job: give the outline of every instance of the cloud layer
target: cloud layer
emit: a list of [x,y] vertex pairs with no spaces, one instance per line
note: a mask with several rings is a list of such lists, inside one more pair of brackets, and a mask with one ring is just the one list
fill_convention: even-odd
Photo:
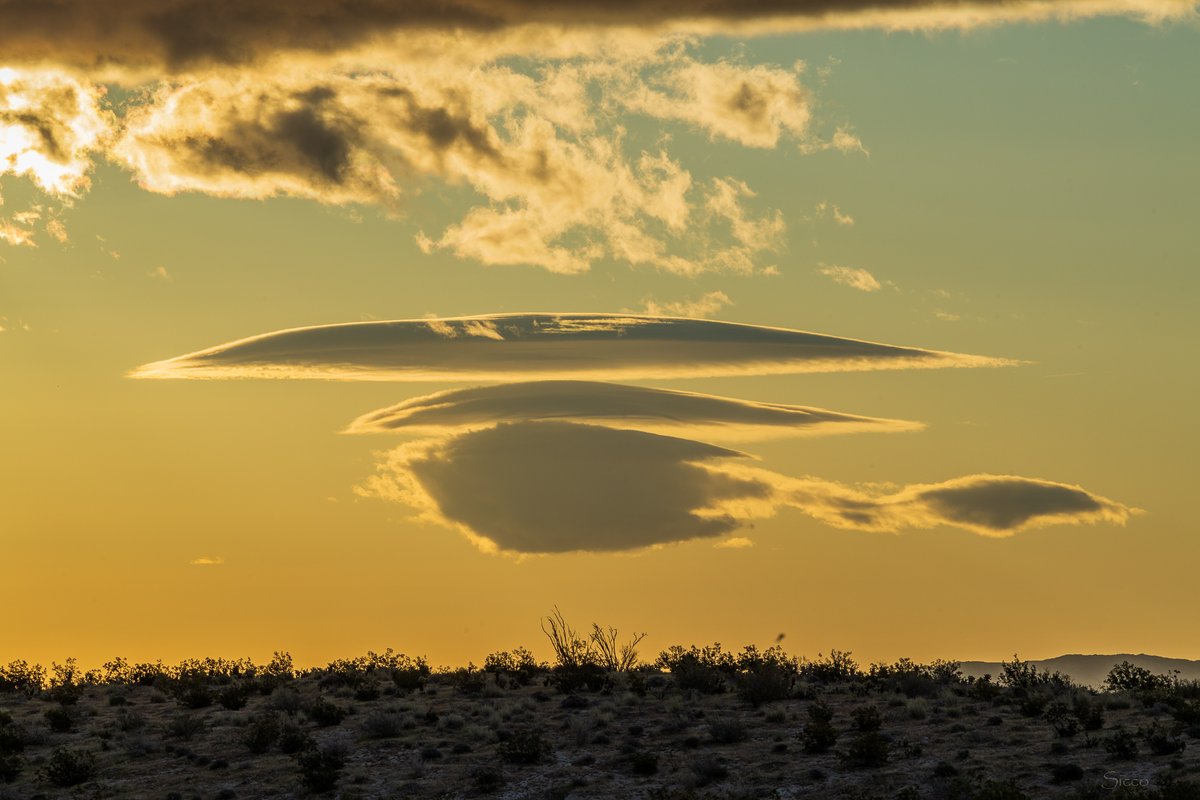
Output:
[[58,62],[89,70],[108,67],[189,69],[220,64],[244,64],[287,50],[325,53],[365,47],[380,39],[437,32],[495,34],[508,29],[544,28],[541,44],[554,44],[549,32],[589,26],[646,27],[690,31],[843,28],[924,29],[965,28],[1004,22],[1056,19],[1064,20],[1101,15],[1130,15],[1153,21],[1192,14],[1196,5],[1188,0],[980,0],[969,2],[917,0],[707,0],[701,3],[667,0],[648,3],[629,0],[599,4],[560,3],[555,0],[356,0],[314,0],[302,3],[280,0],[59,0],[48,2],[0,0],[0,51],[14,62]]
[[703,394],[592,381],[537,381],[458,389],[418,397],[359,417],[347,428],[349,433],[425,433],[492,426],[501,422],[558,420],[656,432],[703,431],[709,438],[742,440],[777,436],[920,429],[918,423],[858,416],[799,406],[755,402]]
[[700,538],[719,538],[789,506],[837,528],[882,532],[947,525],[990,537],[1009,536],[1024,529],[1053,524],[1124,523],[1134,510],[1076,486],[1015,476],[972,475],[936,484],[913,485],[895,492],[872,492],[814,478],[797,479],[737,463],[744,454],[693,440],[561,421],[514,422],[402,446],[391,452],[359,493],[398,501],[422,510],[426,518],[458,528],[483,550],[519,553],[632,550]]
[[1000,359],[882,344],[780,328],[717,321],[631,315],[534,313],[341,324],[279,331],[236,341],[140,367],[131,374],[140,378],[305,378],[358,380],[510,380],[530,377],[609,378],[770,374],[888,369],[995,366],[1014,363]]

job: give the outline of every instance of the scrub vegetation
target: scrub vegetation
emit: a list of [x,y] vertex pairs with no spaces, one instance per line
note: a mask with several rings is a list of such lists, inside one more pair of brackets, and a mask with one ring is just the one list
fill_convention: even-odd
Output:
[[526,648],[489,654],[481,667],[431,668],[424,659],[388,650],[301,670],[282,652],[265,664],[209,658],[172,665],[112,661],[86,672],[73,661],[45,668],[18,661],[0,667],[0,800],[67,797],[198,798],[286,798],[316,795],[344,798],[643,798],[650,800],[797,798],[801,797],[998,800],[1032,797],[1200,799],[1200,684],[1123,663],[1112,669],[1102,689],[1088,688],[1015,657],[994,677],[966,678],[954,662],[858,665],[847,651],[803,659],[776,647],[673,646],[646,660],[637,652],[645,634],[626,636],[600,624],[581,634],[557,610],[542,622],[555,662],[542,663]]

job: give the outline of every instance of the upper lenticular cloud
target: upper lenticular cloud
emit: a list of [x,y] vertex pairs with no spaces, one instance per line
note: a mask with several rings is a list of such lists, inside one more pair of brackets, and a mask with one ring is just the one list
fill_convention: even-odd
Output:
[[493,425],[497,423],[551,419],[656,432],[703,431],[712,438],[740,440],[785,435],[806,435],[868,431],[914,430],[922,427],[919,423],[859,416],[800,406],[756,402],[696,393],[591,381],[534,381],[452,390],[415,398],[359,417],[346,429],[350,433],[419,433]]
[[350,323],[292,329],[260,335],[138,367],[131,376],[142,378],[288,378],[409,381],[514,379],[524,376],[548,378],[630,378],[685,377],[1007,365],[1015,362],[1001,359],[882,344],[781,328],[706,320],[592,313],[526,313],[452,318]]

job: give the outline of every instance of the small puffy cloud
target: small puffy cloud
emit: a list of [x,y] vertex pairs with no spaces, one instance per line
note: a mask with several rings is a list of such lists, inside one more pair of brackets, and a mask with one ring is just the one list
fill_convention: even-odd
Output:
[[224,564],[224,558],[219,556],[212,557],[208,556],[203,556],[190,560],[188,565],[199,566],[216,566]]
[[703,318],[712,316],[728,306],[733,305],[733,301],[723,291],[712,291],[704,294],[698,298],[675,301],[665,301],[661,302],[649,299],[644,302],[643,313],[653,316],[675,316],[693,318]]
[[420,397],[361,416],[346,429],[351,433],[424,433],[493,426],[497,423],[549,419],[668,433],[703,431],[712,438],[741,440],[781,436],[919,429],[918,423],[859,416],[800,406],[763,403],[689,392],[589,381],[536,381],[451,390]]
[[753,547],[754,543],[751,539],[744,537],[730,537],[716,542],[713,546],[719,549],[744,549]]
[[882,286],[879,282],[870,272],[865,269],[834,265],[822,265],[819,272],[837,283],[861,291],[870,292],[879,290]]
[[1007,360],[869,342],[788,329],[696,319],[605,314],[547,313],[413,320],[360,322],[285,330],[243,339],[137,368],[131,376],[142,378],[305,378],[359,380],[511,380],[525,377],[593,378],[736,375],[1010,365]]
[[849,214],[843,211],[838,205],[826,201],[822,201],[816,204],[815,210],[817,219],[822,219],[831,218],[836,224],[846,226],[853,226],[856,220]]
[[[400,502],[420,510],[425,518],[459,529],[483,550],[530,554],[632,550],[694,539],[722,537],[790,506],[836,528],[882,532],[950,526],[988,537],[1005,537],[1030,528],[1061,524],[1124,524],[1136,510],[1072,485],[1015,476],[973,475],[935,484],[918,484],[892,492],[875,492],[815,478],[794,478],[738,463],[744,454],[689,439],[561,421],[522,421],[407,444],[390,452],[358,494]],[[717,546],[744,547],[735,537]]]

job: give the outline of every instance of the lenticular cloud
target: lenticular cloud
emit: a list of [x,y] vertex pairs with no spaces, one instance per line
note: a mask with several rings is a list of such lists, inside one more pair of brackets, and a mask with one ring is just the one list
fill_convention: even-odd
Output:
[[628,378],[689,377],[1007,365],[1013,362],[1002,359],[883,344],[776,327],[669,317],[574,313],[527,313],[448,318],[351,323],[284,330],[247,338],[139,367],[131,374],[140,378],[289,378],[418,381],[453,380],[497,380],[527,377],[556,378]]
[[450,430],[491,426],[497,423],[542,420],[570,421],[619,428],[633,428],[657,432],[702,432],[710,438],[743,440],[788,435],[812,435],[866,431],[895,431],[920,429],[920,423],[853,415],[809,407],[749,401],[697,393],[593,381],[534,381],[457,389],[418,397],[363,415],[346,428],[348,433],[436,433]]

